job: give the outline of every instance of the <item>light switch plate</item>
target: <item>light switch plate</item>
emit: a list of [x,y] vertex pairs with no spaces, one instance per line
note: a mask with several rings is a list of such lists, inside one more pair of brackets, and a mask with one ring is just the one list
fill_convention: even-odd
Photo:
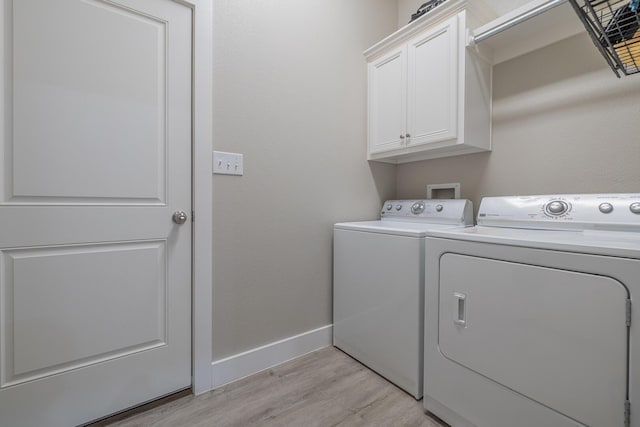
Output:
[[235,175],[239,176],[243,175],[243,154],[217,151],[213,151],[213,174],[220,174]]

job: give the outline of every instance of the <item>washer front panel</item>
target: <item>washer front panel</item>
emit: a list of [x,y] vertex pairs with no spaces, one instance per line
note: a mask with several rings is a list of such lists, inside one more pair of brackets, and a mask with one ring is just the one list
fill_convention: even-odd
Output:
[[347,353],[418,398],[422,396],[423,310],[424,250],[424,238],[418,238],[339,229],[334,230],[334,265],[333,324],[334,345]]

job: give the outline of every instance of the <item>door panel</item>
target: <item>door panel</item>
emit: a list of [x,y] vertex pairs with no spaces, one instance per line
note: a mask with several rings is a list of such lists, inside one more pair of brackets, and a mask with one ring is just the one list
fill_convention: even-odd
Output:
[[458,17],[455,16],[432,30],[409,41],[408,46],[408,112],[407,131],[411,136],[408,142],[409,146],[435,142],[455,138],[457,134],[458,112],[458,54],[459,50],[458,31]]
[[13,139],[5,148],[12,151],[12,158],[4,174],[11,190],[5,197],[5,201],[51,202],[59,198],[91,198],[105,204],[130,199],[160,202],[165,200],[166,107],[165,74],[167,56],[166,23],[120,6],[98,1],[69,2],[48,2],[28,1],[14,3],[13,120]]
[[623,410],[626,397],[628,347],[625,306],[628,295],[626,288],[617,280],[603,276],[448,253],[440,257],[439,330],[438,341],[440,352],[449,359],[568,417],[590,426],[623,425]]
[[190,304],[191,300],[191,222],[179,226],[171,220],[175,210],[191,211],[191,8],[171,0],[40,0],[2,1],[2,16],[0,84],[4,112],[0,124],[0,273],[0,425],[75,426],[190,386],[191,380]]
[[371,153],[381,152],[401,148],[404,143],[404,136],[406,125],[406,47],[404,45],[369,64],[369,120],[370,128],[369,141]]
[[[155,242],[68,246],[4,251],[4,276],[0,283],[0,287],[5,317],[2,334],[11,345],[4,347],[2,387],[12,385],[62,372],[166,344],[166,260],[165,241]],[[116,264],[119,268],[108,268]]]

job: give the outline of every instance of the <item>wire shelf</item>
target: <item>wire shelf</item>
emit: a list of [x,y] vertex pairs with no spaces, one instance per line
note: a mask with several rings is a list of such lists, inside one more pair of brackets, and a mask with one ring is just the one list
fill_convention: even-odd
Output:
[[625,76],[640,72],[640,8],[633,11],[631,5],[637,2],[626,0],[617,1],[607,0],[569,0],[586,28],[596,46],[605,58],[615,74],[619,77],[621,71]]

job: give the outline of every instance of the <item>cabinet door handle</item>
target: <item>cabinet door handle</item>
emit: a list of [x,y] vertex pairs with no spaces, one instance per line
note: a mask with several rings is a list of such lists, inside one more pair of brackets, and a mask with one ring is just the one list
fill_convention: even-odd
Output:
[[404,139],[405,137],[405,136],[401,134],[400,137],[400,139]]
[[406,136],[406,138],[410,138],[411,135],[408,133],[404,136]]

